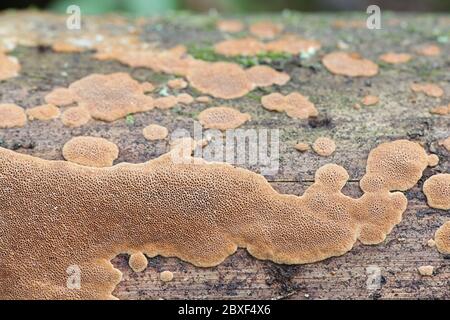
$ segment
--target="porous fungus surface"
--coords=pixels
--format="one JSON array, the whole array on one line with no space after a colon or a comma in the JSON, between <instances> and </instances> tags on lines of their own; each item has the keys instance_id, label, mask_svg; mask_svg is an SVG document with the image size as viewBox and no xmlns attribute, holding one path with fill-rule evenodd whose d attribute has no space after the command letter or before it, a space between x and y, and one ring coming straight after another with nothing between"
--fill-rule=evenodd
<instances>
[{"instance_id":1,"label":"porous fungus surface","mask_svg":"<svg viewBox=\"0 0 450 320\"><path fill-rule=\"evenodd\" d=\"M254 87L243 68L236 64L227 62L218 62L205 64L199 67L195 67L191 69L188 75L188 80L192 86L203 93L208 94L216 98L231 99L241 97L245 95L254 88Z\"/></svg>"},{"instance_id":2,"label":"porous fungus surface","mask_svg":"<svg viewBox=\"0 0 450 320\"><path fill-rule=\"evenodd\" d=\"M59 117L61 112L60 112L59 108L54 105L50 104L46 104L46 105L37 106L32 108L27 109L26 112L27 115L30 120L49 120L54 119Z\"/></svg>"},{"instance_id":3,"label":"porous fungus surface","mask_svg":"<svg viewBox=\"0 0 450 320\"><path fill-rule=\"evenodd\" d=\"M371 61L367 59L362 58L359 54L355 53L351 53L340 51L336 51L338 52L333 52L326 55L322 58L322 62L327 69L333 74L349 76L354 77L368 77L375 76L378 72L378 65Z\"/></svg>"},{"instance_id":4,"label":"porous fungus surface","mask_svg":"<svg viewBox=\"0 0 450 320\"><path fill-rule=\"evenodd\" d=\"M62 123L66 126L71 127L79 127L87 123L91 120L91 116L89 112L86 108L82 106L77 106L79 107L72 107L68 108L62 113L61 118Z\"/></svg>"},{"instance_id":5,"label":"porous fungus surface","mask_svg":"<svg viewBox=\"0 0 450 320\"><path fill-rule=\"evenodd\" d=\"M266 39L272 39L283 31L283 26L280 24L274 23L270 21L261 21L253 23L252 23L249 28L250 33L258 37Z\"/></svg>"},{"instance_id":6,"label":"porous fungus surface","mask_svg":"<svg viewBox=\"0 0 450 320\"><path fill-rule=\"evenodd\" d=\"M304 39L299 37L295 35L286 35L282 37L282 38L268 42L265 47L267 51L272 52L281 52L295 55L296 54L313 52L321 48L321 46L319 42L315 40Z\"/></svg>"},{"instance_id":7,"label":"porous fungus surface","mask_svg":"<svg viewBox=\"0 0 450 320\"><path fill-rule=\"evenodd\" d=\"M261 100L263 107L271 111L286 112L287 115L293 118L304 119L311 117L315 117L319 114L313 103L306 97L296 92L291 93L285 96L276 92L262 97Z\"/></svg>"},{"instance_id":8,"label":"porous fungus surface","mask_svg":"<svg viewBox=\"0 0 450 320\"><path fill-rule=\"evenodd\" d=\"M135 273L136 272L141 272L145 270L147 268L148 264L148 260L146 256L141 252L137 252L130 255L129 261L129 265Z\"/></svg>"},{"instance_id":9,"label":"porous fungus surface","mask_svg":"<svg viewBox=\"0 0 450 320\"><path fill-rule=\"evenodd\" d=\"M435 154L430 154L428 157L428 166L433 167L437 165L438 165L439 161L439 157Z\"/></svg>"},{"instance_id":10,"label":"porous fungus surface","mask_svg":"<svg viewBox=\"0 0 450 320\"><path fill-rule=\"evenodd\" d=\"M315 141L312 146L313 149L318 155L323 156L329 156L334 153L336 149L336 145L334 141L334 140L331 139L326 137L320 137L315 140Z\"/></svg>"},{"instance_id":11,"label":"porous fungus surface","mask_svg":"<svg viewBox=\"0 0 450 320\"><path fill-rule=\"evenodd\" d=\"M253 38L241 38L237 39L233 39L225 40L214 45L214 49L216 53L226 56L253 56L263 52L266 50L266 45L258 40Z\"/></svg>"},{"instance_id":12,"label":"porous fungus surface","mask_svg":"<svg viewBox=\"0 0 450 320\"><path fill-rule=\"evenodd\" d=\"M206 128L223 130L232 129L236 128L240 126L251 119L250 115L246 113L242 113L238 110L229 107L223 106L214 107L203 110L198 116L199 122Z\"/></svg>"},{"instance_id":13,"label":"porous fungus surface","mask_svg":"<svg viewBox=\"0 0 450 320\"><path fill-rule=\"evenodd\" d=\"M394 53L390 52L382 55L378 58L384 62L392 64L396 64L405 63L411 60L412 58L413 57L409 54L405 53Z\"/></svg>"},{"instance_id":14,"label":"porous fungus surface","mask_svg":"<svg viewBox=\"0 0 450 320\"><path fill-rule=\"evenodd\" d=\"M167 271L162 271L160 274L160 280L164 282L168 282L172 281L174 276L172 272L165 270Z\"/></svg>"},{"instance_id":15,"label":"porous fungus surface","mask_svg":"<svg viewBox=\"0 0 450 320\"><path fill-rule=\"evenodd\" d=\"M0 51L0 81L15 77L19 75L19 72L21 68L20 64L16 58L14 57L8 56Z\"/></svg>"},{"instance_id":16,"label":"porous fungus surface","mask_svg":"<svg viewBox=\"0 0 450 320\"><path fill-rule=\"evenodd\" d=\"M304 152L309 150L310 149L309 144L300 142L295 145L295 149L301 152Z\"/></svg>"},{"instance_id":17,"label":"porous fungus surface","mask_svg":"<svg viewBox=\"0 0 450 320\"><path fill-rule=\"evenodd\" d=\"M427 164L427 155L421 145L403 140L378 145L368 156L363 196L355 199L340 193L349 177L345 169L335 164L329 164L317 169L314 183L300 196L278 194L261 175L223 163L192 162L174 163L170 153L148 162L140 164L122 163L109 168L94 168L63 161L48 161L0 148L0 201L2 205L0 209L0 299L100 299L113 298L112 293L122 275L109 261L120 252L142 252L151 257L158 255L178 257L195 265L204 267L217 265L241 246L256 258L289 264L310 263L349 252L358 239L364 244L376 244L382 242L395 225L400 222L407 205L407 198L399 190L407 190L416 184ZM76 266L81 273L81 288L67 288L68 270Z\"/></svg>"},{"instance_id":18,"label":"porous fungus surface","mask_svg":"<svg viewBox=\"0 0 450 320\"><path fill-rule=\"evenodd\" d=\"M7 128L22 127L27 123L27 118L25 112L23 108L17 105L13 104L0 104L0 128Z\"/></svg>"},{"instance_id":19,"label":"porous fungus surface","mask_svg":"<svg viewBox=\"0 0 450 320\"><path fill-rule=\"evenodd\" d=\"M427 198L428 205L433 208L441 209L446 210L450 209L450 174L446 173L438 174L432 176L426 180L423 186L423 191Z\"/></svg>"},{"instance_id":20,"label":"porous fungus surface","mask_svg":"<svg viewBox=\"0 0 450 320\"><path fill-rule=\"evenodd\" d=\"M376 105L379 101L379 97L377 96L372 95L368 95L364 97L361 102L363 105L368 106Z\"/></svg>"},{"instance_id":21,"label":"porous fungus surface","mask_svg":"<svg viewBox=\"0 0 450 320\"><path fill-rule=\"evenodd\" d=\"M433 275L434 267L430 265L426 265L428 266L420 266L418 269L419 274L423 276L431 276Z\"/></svg>"},{"instance_id":22,"label":"porous fungus surface","mask_svg":"<svg viewBox=\"0 0 450 320\"><path fill-rule=\"evenodd\" d=\"M441 97L444 93L443 89L438 85L430 83L414 83L410 86L412 91L417 92L421 92L427 95L427 96L436 97Z\"/></svg>"},{"instance_id":23,"label":"porous fungus surface","mask_svg":"<svg viewBox=\"0 0 450 320\"><path fill-rule=\"evenodd\" d=\"M227 20L219 20L216 24L217 29L223 32L232 33L240 32L244 29L244 25L241 21L237 20L229 19Z\"/></svg>"},{"instance_id":24,"label":"porous fungus surface","mask_svg":"<svg viewBox=\"0 0 450 320\"><path fill-rule=\"evenodd\" d=\"M179 78L177 79L173 79L168 81L167 84L170 88L175 89L182 89L186 88L188 84L185 80Z\"/></svg>"},{"instance_id":25,"label":"porous fungus surface","mask_svg":"<svg viewBox=\"0 0 450 320\"><path fill-rule=\"evenodd\" d=\"M113 161L118 158L119 150L117 145L103 138L84 136L74 137L65 144L62 150L63 157L68 161L86 166L95 167L109 167L113 165Z\"/></svg>"},{"instance_id":26,"label":"porous fungus surface","mask_svg":"<svg viewBox=\"0 0 450 320\"><path fill-rule=\"evenodd\" d=\"M446 221L436 232L434 238L436 246L439 252L443 254L450 254L450 221Z\"/></svg>"},{"instance_id":27,"label":"porous fungus surface","mask_svg":"<svg viewBox=\"0 0 450 320\"><path fill-rule=\"evenodd\" d=\"M254 66L246 70L247 78L252 82L254 86L261 87L271 86L271 85L275 84L280 86L286 84L290 80L290 76L286 73L282 72L279 72L268 66L258 65L259 66Z\"/></svg>"},{"instance_id":28,"label":"porous fungus surface","mask_svg":"<svg viewBox=\"0 0 450 320\"><path fill-rule=\"evenodd\" d=\"M189 94L185 93L182 93L176 96L177 102L183 104L188 105L194 102L194 98Z\"/></svg>"},{"instance_id":29,"label":"porous fungus surface","mask_svg":"<svg viewBox=\"0 0 450 320\"><path fill-rule=\"evenodd\" d=\"M155 124L150 124L143 129L143 134L146 139L151 141L153 140L157 140L164 139L167 137L168 133L168 129L165 127Z\"/></svg>"},{"instance_id":30,"label":"porous fungus surface","mask_svg":"<svg viewBox=\"0 0 450 320\"><path fill-rule=\"evenodd\" d=\"M55 88L54 90L49 93L45 96L45 102L49 104L52 104L58 106L66 106L74 103L74 102L76 98L75 96L70 89L64 88Z\"/></svg>"}]
</instances>

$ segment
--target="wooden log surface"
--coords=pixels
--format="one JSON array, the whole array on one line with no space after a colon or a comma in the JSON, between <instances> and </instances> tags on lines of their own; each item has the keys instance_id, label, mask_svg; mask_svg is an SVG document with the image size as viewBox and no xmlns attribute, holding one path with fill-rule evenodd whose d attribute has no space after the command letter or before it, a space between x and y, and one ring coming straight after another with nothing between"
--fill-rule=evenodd
<instances>
[{"instance_id":1,"label":"wooden log surface","mask_svg":"<svg viewBox=\"0 0 450 320\"><path fill-rule=\"evenodd\" d=\"M214 99L209 106L227 104L251 115L253 120L241 127L280 129L280 170L267 178L278 192L300 195L313 182L315 170L327 163L336 163L346 168L350 175L350 180L343 192L356 197L361 194L358 183L365 170L368 152L382 142L398 139L409 139L422 143L428 152L437 154L441 160L438 166L427 169L416 187L406 192L409 202L403 219L382 244L371 246L358 245L345 255L306 265L288 266L255 259L242 249L215 268L198 268L178 259L158 257L150 259L148 268L142 273L133 273L127 263L127 255L118 255L112 263L123 272L123 279L113 293L119 298L126 299L242 298L247 299L388 299L393 298L450 299L450 257L438 253L436 249L427 246L427 242L442 223L449 219L449 211L428 208L421 188L425 179L434 174L449 171L449 152L437 143L449 135L450 117L429 114L429 108L450 103L450 24L448 15L403 15L386 14L381 31L363 28L335 28L332 23L337 19L348 19L346 15L325 15L287 14L261 17L284 23L287 31L319 40L323 48L309 60L293 57L259 61L289 73L292 81L279 88L258 89L241 98L230 101ZM168 141L150 142L143 139L142 128L151 123L158 123L173 131L180 128L192 130L194 119L208 105L195 103L186 106L135 114L131 122L124 119L109 123L93 121L79 128L67 128L59 121L30 121L24 128L0 129L0 145L20 152L47 159L62 159L61 148L73 136L85 135L101 136L117 144L121 152L115 163L126 162L139 163L156 157L168 151ZM20 76L0 82L0 102L11 102L27 108L42 104L44 96L55 87L65 87L74 81L93 73L129 72L135 79L161 85L175 76L159 74L144 68L131 68L114 61L97 61L92 56L92 52L74 53L56 53L45 47L20 47L9 54L18 58L22 65ZM213 28L216 17L183 15L148 19L143 25L142 40L156 41L164 48L183 43L195 57L210 53L211 45L223 39L224 35ZM372 78L349 78L330 74L319 61L323 54L335 50L340 43L374 61L385 52L407 52L414 55L412 61L398 65L380 64L380 73ZM260 97L275 90L284 93L298 91L309 97L319 111L319 118L307 120L292 119L281 113L269 112L261 107ZM299 141L311 143L319 136L333 137L337 145L337 151L330 157L320 157L312 152L299 153L293 146ZM412 92L409 85L414 82L432 82L440 85L446 93L440 99ZM441 46L442 54L435 57L426 57L414 54L418 45L431 43ZM367 288L368 266L380 267L381 283L378 289ZM366 93L380 96L379 105L355 110L354 106ZM421 277L416 269L423 265L434 265L434 277ZM164 270L174 271L174 280L165 284L159 280L157 273ZM199 97L198 91L189 88L184 91ZM259 172L258 166L249 166L250 170ZM351 19L364 19L361 14ZM262 19L256 16L245 19Z\"/></svg>"}]
</instances>

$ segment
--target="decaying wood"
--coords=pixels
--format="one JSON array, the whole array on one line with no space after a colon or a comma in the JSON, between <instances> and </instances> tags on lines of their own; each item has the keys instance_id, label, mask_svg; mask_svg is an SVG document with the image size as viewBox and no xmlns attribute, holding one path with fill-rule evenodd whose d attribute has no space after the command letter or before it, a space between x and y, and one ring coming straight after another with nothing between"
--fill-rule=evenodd
<instances>
[{"instance_id":1,"label":"decaying wood","mask_svg":"<svg viewBox=\"0 0 450 320\"><path fill-rule=\"evenodd\" d=\"M336 17L324 15L292 15L288 17L272 16L284 23L288 31L307 35L322 42L324 47L314 56L304 61L296 57L268 62L273 66L290 74L293 79L279 90L285 94L297 90L314 102L320 114L317 119L294 120L281 113L269 112L261 107L259 97L279 89L273 87L254 91L242 98L231 101L214 99L209 105L228 104L253 117L243 128L263 128L280 129L280 172L267 178L279 192L300 195L313 180L315 170L327 163L336 163L347 169L352 180L344 189L348 195L359 196L358 182L364 173L368 152L381 142L402 138L420 141L428 151L438 155L441 161L437 167L427 169L418 185L407 193L409 204L403 220L381 245L373 246L356 245L354 249L343 256L308 265L288 266L257 260L241 249L219 266L212 268L198 268L174 258L151 258L146 272L132 273L123 254L112 261L123 273L123 279L113 294L122 299L182 299L186 298L339 299L346 298L379 299L399 298L450 299L450 259L426 245L437 228L449 218L449 212L428 207L421 189L424 180L433 174L449 171L449 152L436 143L449 135L449 116L430 115L429 108L450 103L450 44L440 43L443 53L436 57L415 56L411 62L394 66L381 64L380 75L372 78L349 78L330 75L320 63L321 52L335 50L337 43L344 42L352 49L375 61L380 54L390 51L412 52L416 45L435 41L436 37L450 34L448 18L433 15L421 16L388 17L393 21L400 19L404 24L389 26L381 30L350 28L332 30L330 26ZM134 115L132 123L124 119L111 123L93 121L80 128L67 128L58 120L46 122L30 121L25 128L0 130L0 146L47 159L62 159L62 145L73 136L84 135L102 136L116 143L120 149L119 162L144 162L169 150L167 141L149 142L142 136L142 128L151 123L163 125L171 132L178 128L192 129L194 119L208 104L194 104L166 110L158 110ZM157 74L144 68L131 69L116 62L94 60L91 53L57 54L46 48L32 48L18 47L11 55L16 56L22 64L21 76L0 83L0 101L15 103L26 108L42 104L44 96L55 87L68 86L71 82L93 73L129 72L137 80L163 84L173 76ZM145 40L158 41L167 47L177 44L205 47L223 39L223 35L211 27L211 17L187 17L182 18L161 18L148 23L142 36ZM311 151L300 153L293 146L299 141L311 143L319 136L333 137L338 148L330 158L319 157ZM414 93L408 88L413 81L438 83L445 91L444 97L437 99ZM382 272L379 289L367 289L368 266L378 266ZM380 104L357 110L352 106L368 94L379 95ZM423 265L432 265L436 268L434 277L421 277L416 269ZM175 276L172 282L164 283L159 280L158 271L171 270ZM186 89L193 96L201 95L191 89ZM258 172L258 167L248 167Z\"/></svg>"}]
</instances>

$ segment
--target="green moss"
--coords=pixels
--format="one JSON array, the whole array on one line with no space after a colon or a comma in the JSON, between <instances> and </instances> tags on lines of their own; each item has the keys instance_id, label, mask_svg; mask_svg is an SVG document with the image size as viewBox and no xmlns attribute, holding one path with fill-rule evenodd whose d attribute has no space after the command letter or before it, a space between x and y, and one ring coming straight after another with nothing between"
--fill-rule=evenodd
<instances>
[{"instance_id":1,"label":"green moss","mask_svg":"<svg viewBox=\"0 0 450 320\"><path fill-rule=\"evenodd\" d=\"M131 126L134 125L135 121L135 119L133 115L130 114L126 116L125 120L127 125Z\"/></svg>"}]
</instances>

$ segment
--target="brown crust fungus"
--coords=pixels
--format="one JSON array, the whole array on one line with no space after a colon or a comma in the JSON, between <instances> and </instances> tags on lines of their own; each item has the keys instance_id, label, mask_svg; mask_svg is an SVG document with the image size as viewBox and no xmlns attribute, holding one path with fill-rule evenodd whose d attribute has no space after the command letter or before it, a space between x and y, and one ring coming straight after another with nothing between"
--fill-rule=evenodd
<instances>
[{"instance_id":1,"label":"brown crust fungus","mask_svg":"<svg viewBox=\"0 0 450 320\"><path fill-rule=\"evenodd\" d=\"M165 127L155 124L150 124L143 129L143 134L145 138L146 139L151 141L154 140L159 140L164 139L167 137L168 133L168 129Z\"/></svg>"},{"instance_id":2,"label":"brown crust fungus","mask_svg":"<svg viewBox=\"0 0 450 320\"><path fill-rule=\"evenodd\" d=\"M260 21L258 22L252 23L249 28L250 33L260 38L269 39L271 39L275 37L282 32L284 28L281 24L274 23L270 21Z\"/></svg>"},{"instance_id":3,"label":"brown crust fungus","mask_svg":"<svg viewBox=\"0 0 450 320\"><path fill-rule=\"evenodd\" d=\"M189 72L188 79L192 86L203 93L208 94L216 98L231 99L242 97L252 90L254 86L248 78L246 72L237 64L226 62L217 62L203 65L203 66L194 68Z\"/></svg>"},{"instance_id":4,"label":"brown crust fungus","mask_svg":"<svg viewBox=\"0 0 450 320\"><path fill-rule=\"evenodd\" d=\"M240 126L251 119L250 115L246 113L242 113L238 110L229 107L223 106L213 107L204 110L198 115L198 119L201 124L206 128L223 130L232 129L236 128Z\"/></svg>"},{"instance_id":5,"label":"brown crust fungus","mask_svg":"<svg viewBox=\"0 0 450 320\"><path fill-rule=\"evenodd\" d=\"M22 127L26 125L27 119L25 112L23 108L17 105L13 104L0 104L0 128L7 128Z\"/></svg>"},{"instance_id":6,"label":"brown crust fungus","mask_svg":"<svg viewBox=\"0 0 450 320\"><path fill-rule=\"evenodd\" d=\"M244 25L241 21L232 19L227 19L229 20L219 20L216 24L217 29L223 32L232 33L236 33L241 31L244 29Z\"/></svg>"},{"instance_id":7,"label":"brown crust fungus","mask_svg":"<svg viewBox=\"0 0 450 320\"><path fill-rule=\"evenodd\" d=\"M168 282L172 281L174 276L172 272L165 270L167 271L162 271L159 276L160 276L160 280L164 282Z\"/></svg>"},{"instance_id":8,"label":"brown crust fungus","mask_svg":"<svg viewBox=\"0 0 450 320\"><path fill-rule=\"evenodd\" d=\"M58 106L66 106L74 103L75 99L75 97L71 90L66 88L55 88L54 90L49 93L45 96L45 102L49 104L52 104Z\"/></svg>"},{"instance_id":9,"label":"brown crust fungus","mask_svg":"<svg viewBox=\"0 0 450 320\"><path fill-rule=\"evenodd\" d=\"M436 246L439 252L443 254L450 254L450 221L446 221L436 232L434 238Z\"/></svg>"},{"instance_id":10,"label":"brown crust fungus","mask_svg":"<svg viewBox=\"0 0 450 320\"><path fill-rule=\"evenodd\" d=\"M61 118L62 123L66 126L71 127L79 127L87 123L91 120L91 116L89 112L86 108L85 108L81 106L77 107L72 107L68 108L62 113Z\"/></svg>"},{"instance_id":11,"label":"brown crust fungus","mask_svg":"<svg viewBox=\"0 0 450 320\"><path fill-rule=\"evenodd\" d=\"M21 67L18 61L15 57L8 56L1 52L0 53L0 81L15 77L19 75L19 70L20 72Z\"/></svg>"},{"instance_id":12,"label":"brown crust fungus","mask_svg":"<svg viewBox=\"0 0 450 320\"><path fill-rule=\"evenodd\" d=\"M42 120L44 121L54 119L59 117L61 113L59 109L59 108L54 105L50 104L46 104L46 105L37 106L26 110L26 114L28 115L29 120Z\"/></svg>"},{"instance_id":13,"label":"brown crust fungus","mask_svg":"<svg viewBox=\"0 0 450 320\"><path fill-rule=\"evenodd\" d=\"M245 71L249 80L253 83L254 86L261 87L265 87L270 86L275 84L281 86L285 84L290 80L290 76L286 73L282 72L279 72L268 66L261 65L257 65L250 68Z\"/></svg>"},{"instance_id":14,"label":"brown crust fungus","mask_svg":"<svg viewBox=\"0 0 450 320\"><path fill-rule=\"evenodd\" d=\"M182 89L186 88L188 84L184 79L178 78L176 79L172 79L167 82L168 87L169 87L172 89Z\"/></svg>"},{"instance_id":15,"label":"brown crust fungus","mask_svg":"<svg viewBox=\"0 0 450 320\"><path fill-rule=\"evenodd\" d=\"M450 136L445 139L441 141L439 141L439 145L444 147L446 150L450 152Z\"/></svg>"},{"instance_id":16,"label":"brown crust fungus","mask_svg":"<svg viewBox=\"0 0 450 320\"><path fill-rule=\"evenodd\" d=\"M371 95L367 95L362 99L361 103L366 106L371 106L376 105L379 101L379 97L377 96Z\"/></svg>"},{"instance_id":17,"label":"brown crust fungus","mask_svg":"<svg viewBox=\"0 0 450 320\"><path fill-rule=\"evenodd\" d=\"M273 111L282 112L286 112L287 115L293 118L304 119L311 117L315 117L319 114L313 103L306 97L296 92L291 93L284 97L282 94L276 92L265 96L261 97L261 102L264 108Z\"/></svg>"},{"instance_id":18,"label":"brown crust fungus","mask_svg":"<svg viewBox=\"0 0 450 320\"><path fill-rule=\"evenodd\" d=\"M146 256L141 252L138 252L131 254L128 261L129 265L134 272L141 272L145 270L147 268L148 264L148 260Z\"/></svg>"},{"instance_id":19,"label":"brown crust fungus","mask_svg":"<svg viewBox=\"0 0 450 320\"><path fill-rule=\"evenodd\" d=\"M425 56L437 56L441 54L441 48L435 45L424 45L417 49L418 54Z\"/></svg>"},{"instance_id":20,"label":"brown crust fungus","mask_svg":"<svg viewBox=\"0 0 450 320\"><path fill-rule=\"evenodd\" d=\"M117 145L103 138L84 136L74 137L65 144L62 150L63 157L68 161L85 166L94 167L109 167L113 165L113 161L118 158L119 152Z\"/></svg>"},{"instance_id":21,"label":"brown crust fungus","mask_svg":"<svg viewBox=\"0 0 450 320\"><path fill-rule=\"evenodd\" d=\"M304 152L309 150L310 148L309 144L301 142L300 142L295 145L295 149L301 152Z\"/></svg>"},{"instance_id":22,"label":"brown crust fungus","mask_svg":"<svg viewBox=\"0 0 450 320\"><path fill-rule=\"evenodd\" d=\"M347 253L358 240L365 244L380 244L401 219L407 205L407 196L395 190L408 190L416 184L427 164L427 155L420 145L404 140L381 144L370 152L365 175L362 179L364 194L355 199L340 192L350 177L345 169L335 164L327 164L316 171L314 183L301 196L278 194L262 175L223 163L209 163L205 161L174 163L170 153L145 163L137 164L122 163L109 168L91 168L64 161L50 161L0 148L0 201L2 205L0 211L0 299L114 299L112 293L122 274L109 261L120 253L141 252L150 257L159 255L176 257L202 267L216 266L241 247L257 258L285 264L311 263ZM74 265L82 272L82 286L77 290L67 287L68 269ZM442 235L435 236L440 247Z\"/></svg>"},{"instance_id":23,"label":"brown crust fungus","mask_svg":"<svg viewBox=\"0 0 450 320\"><path fill-rule=\"evenodd\" d=\"M265 52L266 48L265 44L256 39L252 38L241 38L239 39L233 39L225 40L215 44L214 49L216 53L226 56L253 56Z\"/></svg>"},{"instance_id":24,"label":"brown crust fungus","mask_svg":"<svg viewBox=\"0 0 450 320\"><path fill-rule=\"evenodd\" d=\"M434 167L438 165L439 163L439 157L435 154L430 154L428 157L428 166L430 167Z\"/></svg>"},{"instance_id":25,"label":"brown crust fungus","mask_svg":"<svg viewBox=\"0 0 450 320\"><path fill-rule=\"evenodd\" d=\"M329 156L334 153L336 149L336 145L334 141L334 140L331 139L326 137L320 137L315 140L315 141L312 146L313 149L318 155L323 156Z\"/></svg>"},{"instance_id":26,"label":"brown crust fungus","mask_svg":"<svg viewBox=\"0 0 450 320\"><path fill-rule=\"evenodd\" d=\"M450 114L450 103L447 105L435 107L430 109L430 113L432 114L441 115L446 115Z\"/></svg>"},{"instance_id":27,"label":"brown crust fungus","mask_svg":"<svg viewBox=\"0 0 450 320\"><path fill-rule=\"evenodd\" d=\"M423 191L427 199L428 204L430 207L439 209L446 210L450 209L450 174L446 173L438 174L432 176L426 180L423 186Z\"/></svg>"},{"instance_id":28,"label":"brown crust fungus","mask_svg":"<svg viewBox=\"0 0 450 320\"><path fill-rule=\"evenodd\" d=\"M338 52L333 52L326 55L322 58L322 62L327 69L333 74L342 75L353 77L370 77L375 76L378 72L378 65L371 61L367 59L362 58L359 54L355 53L351 53L340 51L336 51Z\"/></svg>"},{"instance_id":29,"label":"brown crust fungus","mask_svg":"<svg viewBox=\"0 0 450 320\"><path fill-rule=\"evenodd\" d=\"M380 56L379 59L386 63L393 64L399 64L409 62L412 58L413 57L409 54L405 53L396 53L390 52Z\"/></svg>"},{"instance_id":30,"label":"brown crust fungus","mask_svg":"<svg viewBox=\"0 0 450 320\"><path fill-rule=\"evenodd\" d=\"M439 86L435 84L429 83L414 83L410 86L412 91L417 92L421 92L428 96L433 97L441 97L444 93L443 89Z\"/></svg>"},{"instance_id":31,"label":"brown crust fungus","mask_svg":"<svg viewBox=\"0 0 450 320\"><path fill-rule=\"evenodd\" d=\"M428 266L420 266L418 269L419 274L423 276L433 276L434 267L430 265L426 265Z\"/></svg>"},{"instance_id":32,"label":"brown crust fungus","mask_svg":"<svg viewBox=\"0 0 450 320\"><path fill-rule=\"evenodd\" d=\"M318 41L314 40L304 39L299 37L295 35L287 35L277 40L272 41L266 44L266 50L272 52L281 52L288 53L294 55L298 54L305 53L313 52L320 49L321 45Z\"/></svg>"}]
</instances>

